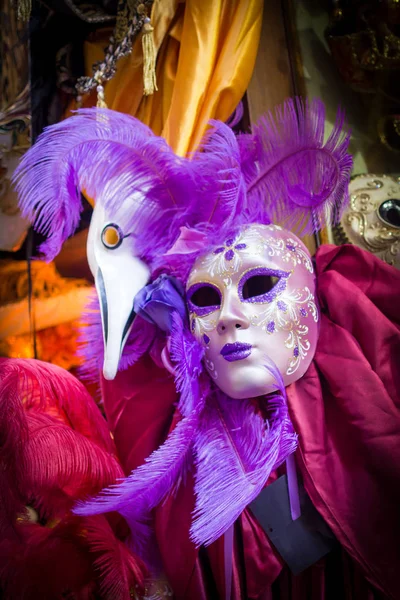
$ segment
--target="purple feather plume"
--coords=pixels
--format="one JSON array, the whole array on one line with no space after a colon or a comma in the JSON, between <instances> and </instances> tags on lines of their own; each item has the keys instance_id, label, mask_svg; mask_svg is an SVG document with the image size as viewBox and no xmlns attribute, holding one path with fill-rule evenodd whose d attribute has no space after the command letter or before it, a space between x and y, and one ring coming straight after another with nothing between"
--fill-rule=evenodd
<instances>
[{"instance_id":1,"label":"purple feather plume","mask_svg":"<svg viewBox=\"0 0 400 600\"><path fill-rule=\"evenodd\" d=\"M40 249L50 261L59 251L64 240L73 233L78 224L81 208L81 190L114 211L127 199L132 205L126 228L140 232L136 243L136 253L155 267L162 267L162 256L175 242L182 224L206 231L212 244L218 236L229 235L243 223L277 221L300 232L310 232L321 228L325 223L337 221L347 197L347 189L352 163L348 151L349 135L344 132L343 117L340 112L331 135L325 145L323 140L325 113L323 104L317 100L304 104L298 99L288 101L280 108L264 117L254 128L253 134L236 137L228 126L214 120L202 148L189 160L175 156L165 141L136 119L107 109L82 109L74 116L47 129L23 158L14 176L23 215L31 220L37 230L48 237ZM148 230L152 235L140 235Z\"/></svg>"},{"instance_id":2,"label":"purple feather plume","mask_svg":"<svg viewBox=\"0 0 400 600\"><path fill-rule=\"evenodd\" d=\"M134 533L135 522L149 516L149 512L163 500L179 483L183 468L187 462L187 456L191 449L197 428L198 414L193 412L189 417L185 417L180 421L162 446L155 451L147 458L145 463L132 472L129 476L120 483L103 490L101 495L93 499L78 504L74 510L75 514L86 515L98 514L111 511L118 511L125 517Z\"/></svg>"},{"instance_id":3,"label":"purple feather plume","mask_svg":"<svg viewBox=\"0 0 400 600\"><path fill-rule=\"evenodd\" d=\"M216 398L211 399L202 415L195 443L196 463L195 491L196 499L194 518L191 529L191 537L196 545L209 545L224 533L234 522L250 502L257 497L273 471L297 448L297 438L289 418L285 397L280 394L267 398L267 409L270 414L269 420L264 420L261 415L257 414L249 401L237 400L218 394Z\"/></svg>"},{"instance_id":4,"label":"purple feather plume","mask_svg":"<svg viewBox=\"0 0 400 600\"><path fill-rule=\"evenodd\" d=\"M183 321L176 312L173 316L173 325L170 340L170 352L172 360L176 369L175 377L176 387L180 397L178 407L180 411L184 416L188 416L194 411L199 412L203 409L204 401L208 391L204 388L209 386L209 380L208 376L200 378L203 371L202 361L204 354L204 349L196 339L184 325Z\"/></svg>"},{"instance_id":5,"label":"purple feather plume","mask_svg":"<svg viewBox=\"0 0 400 600\"><path fill-rule=\"evenodd\" d=\"M226 125L233 129L235 127L239 124L242 119L244 114L244 110L243 101L240 101L233 113L231 115L226 122Z\"/></svg>"},{"instance_id":6,"label":"purple feather plume","mask_svg":"<svg viewBox=\"0 0 400 600\"><path fill-rule=\"evenodd\" d=\"M46 129L35 144L23 157L14 175L14 182L20 198L20 206L23 216L29 218L37 231L49 237L40 248L48 261L58 254L62 244L76 229L82 208L81 191L100 202L116 207L129 197L132 202L131 216L137 228L136 211L147 222L154 219L154 228L161 243L164 234L168 237L169 222L165 215L177 207L186 205L188 197L195 195L190 163L177 157L162 138L155 136L149 128L133 117L109 109L80 109L74 116ZM155 245L144 240L144 255L153 254Z\"/></svg>"},{"instance_id":7,"label":"purple feather plume","mask_svg":"<svg viewBox=\"0 0 400 600\"><path fill-rule=\"evenodd\" d=\"M197 398L196 410L181 420L161 447L151 454L145 463L119 484L103 490L100 496L77 505L74 511L82 516L117 511L125 517L131 529L133 542L137 551L143 556L150 534L148 523L150 512L170 493L179 486L194 451L196 505L191 532L192 539L198 545L211 543L226 531L244 509L258 494L265 484L272 470L276 468L297 448L297 438L289 418L285 392L281 376L275 366L268 363L267 367L274 376L279 391L267 396L267 419L256 413L251 401L234 400L217 391L209 395L205 406L202 398Z\"/></svg>"},{"instance_id":8,"label":"purple feather plume","mask_svg":"<svg viewBox=\"0 0 400 600\"><path fill-rule=\"evenodd\" d=\"M310 233L318 230L327 224L337 222L348 199L348 187L352 166L352 159L348 152L350 135L345 130L343 113L339 111L332 133L324 145L325 111L323 103L316 99L310 102L299 99L291 99L261 119L253 129L254 145L249 144L249 140L245 138L243 146L247 143L247 148L242 154L247 166L247 191L249 206L249 216L252 222L274 222L303 233ZM257 162L257 174L249 166L249 152Z\"/></svg>"},{"instance_id":9,"label":"purple feather plume","mask_svg":"<svg viewBox=\"0 0 400 600\"><path fill-rule=\"evenodd\" d=\"M194 156L194 164L203 174L205 185L202 202L189 217L197 226L202 223L205 227L223 224L228 229L238 216L247 207L246 188L241 168L241 157L236 137L230 127L220 121L210 120L211 129L206 135L200 150Z\"/></svg>"},{"instance_id":10,"label":"purple feather plume","mask_svg":"<svg viewBox=\"0 0 400 600\"><path fill-rule=\"evenodd\" d=\"M348 200L348 187L352 166L352 159L348 152L350 136L345 127L343 113L339 111L332 133L324 144L325 110L321 101L304 102L299 99L291 99L264 117L253 127L253 133L235 136L227 125L214 121L202 147L194 156L193 165L202 175L201 190L201 201L196 204L189 202L185 212L178 210L172 218L177 224L170 227L170 232L176 233L173 243L175 243L181 226L191 227L207 236L208 246L195 254L163 257L159 257L157 266L161 271L168 257L170 271L184 280L198 254L204 252L223 239L232 237L243 224L276 222L300 234L311 233L338 221Z\"/></svg>"},{"instance_id":11,"label":"purple feather plume","mask_svg":"<svg viewBox=\"0 0 400 600\"><path fill-rule=\"evenodd\" d=\"M111 511L117 511L126 519L131 531L129 544L154 571L159 568L153 532L150 525L151 519L151 510L159 504L170 494L177 490L180 484L185 481L185 475L190 465L193 442L198 426L198 413L193 413L189 417L185 417L180 421L164 443L146 459L146 462L135 470L119 484L104 489L99 496L85 502L79 502L72 511L79 515L89 515L100 514Z\"/></svg>"}]
</instances>

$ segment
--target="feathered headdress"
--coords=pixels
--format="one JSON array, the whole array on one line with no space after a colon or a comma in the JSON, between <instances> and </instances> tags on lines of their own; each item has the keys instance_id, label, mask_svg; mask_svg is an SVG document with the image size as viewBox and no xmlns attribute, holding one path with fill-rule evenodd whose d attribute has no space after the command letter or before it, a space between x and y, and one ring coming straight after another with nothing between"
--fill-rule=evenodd
<instances>
[{"instance_id":1,"label":"feathered headdress","mask_svg":"<svg viewBox=\"0 0 400 600\"><path fill-rule=\"evenodd\" d=\"M23 216L30 219L35 229L47 237L40 249L47 260L52 260L60 250L63 242L77 229L82 208L82 192L102 205L108 205L114 213L126 201L130 202L131 208L127 215L128 220L137 219L138 212L160 226L158 234L161 238L168 229L168 210L184 206L195 187L186 161L177 157L162 138L155 136L149 128L135 118L110 109L80 109L74 116L47 128L39 137L36 143L24 156L14 174L14 182L19 195L19 203ZM149 249L151 255L151 243Z\"/></svg>"},{"instance_id":2,"label":"feathered headdress","mask_svg":"<svg viewBox=\"0 0 400 600\"><path fill-rule=\"evenodd\" d=\"M352 166L352 157L348 154L349 134L345 129L343 113L339 112L329 138L324 143L325 109L321 100L306 101L290 99L259 120L251 134L235 136L229 126L217 121L210 121L211 128L201 148L186 160L175 156L163 139L154 135L150 129L135 118L106 109L82 109L69 119L47 128L35 144L24 156L14 176L23 215L31 220L36 230L49 238L40 248L48 260L54 258L64 241L77 227L82 206L81 191L100 203L108 203L116 210L127 198L131 198L131 218L135 220L139 209L148 208L149 220L139 236L138 247L159 250L161 246L167 249L173 245L180 226L199 227L206 230L219 232L247 222L278 223L299 233L310 233L337 222L348 198L347 187Z\"/></svg>"},{"instance_id":3,"label":"feathered headdress","mask_svg":"<svg viewBox=\"0 0 400 600\"><path fill-rule=\"evenodd\" d=\"M278 224L300 235L315 233L324 227L338 222L349 198L348 186L353 162L348 150L350 135L345 125L343 113L339 110L332 130L325 142L325 108L321 100L304 101L298 98L287 100L283 105L268 113L253 126L252 133L235 136L229 126L217 121L211 121L211 127L200 150L192 156L196 169L213 178L201 198L201 205L186 207L184 215L178 210L170 230L172 243L166 257L159 255L157 265L162 269L167 259L172 270L184 278L185 256L190 255L189 264L193 261L195 253L204 252L220 239L229 237L242 225L251 223ZM204 236L193 244L194 233L200 233ZM173 255L177 258L174 265Z\"/></svg>"},{"instance_id":4,"label":"feathered headdress","mask_svg":"<svg viewBox=\"0 0 400 600\"><path fill-rule=\"evenodd\" d=\"M90 241L99 239L112 215L118 215L118 228L131 256L138 257L155 269L165 267L165 253L170 249L168 261L172 266L171 247L180 258L174 262L181 274L188 248L193 249L193 232L188 246L186 229L180 236L181 227L195 229L205 235L195 248L204 250L218 236L227 235L242 224L251 222L266 223L277 222L300 233L309 233L338 220L347 199L347 188L352 162L347 152L349 137L343 126L343 116L340 112L331 134L324 144L325 110L321 101L288 100L283 106L265 116L253 129L252 133L236 137L228 125L214 120L201 148L187 159L177 157L163 140L135 118L105 109L83 109L69 119L48 128L23 158L14 176L23 215L30 218L36 230L48 237L40 248L48 261L55 257L64 241L77 227L82 208L81 191L95 199L98 214L104 208L105 214L93 220ZM138 263L119 265L115 251L106 269L96 264L92 270L102 303L103 334L106 344L107 377L113 376L132 324L131 308L138 289L134 286L128 290L124 310L121 303L122 295L116 285L129 269L134 272ZM147 282L145 274L137 279L139 287Z\"/></svg>"}]
</instances>

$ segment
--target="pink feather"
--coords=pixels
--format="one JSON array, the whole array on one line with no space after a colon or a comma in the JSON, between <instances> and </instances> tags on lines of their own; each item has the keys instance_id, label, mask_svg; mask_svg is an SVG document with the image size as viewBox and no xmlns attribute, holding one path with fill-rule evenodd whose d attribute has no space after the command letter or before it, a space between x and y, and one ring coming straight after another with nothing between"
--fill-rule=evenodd
<instances>
[{"instance_id":1,"label":"pink feather","mask_svg":"<svg viewBox=\"0 0 400 600\"><path fill-rule=\"evenodd\" d=\"M24 522L18 523L18 538L13 540L3 538L0 542L0 584L4 600L60 600L67 594L72 594L79 600L86 600L93 599L96 588L95 575L90 554L84 545L78 524L78 518L71 520L65 520L54 527L45 527L38 524Z\"/></svg>"},{"instance_id":2,"label":"pink feather","mask_svg":"<svg viewBox=\"0 0 400 600\"><path fill-rule=\"evenodd\" d=\"M100 491L103 487L115 482L119 478L123 477L123 471L115 456L97 445L78 432L50 416L33 413L27 415L29 434L28 441L24 444L23 453L18 471L19 487L23 490L28 502L45 517L55 516L54 512L55 508L59 513L71 508L75 500Z\"/></svg>"},{"instance_id":3,"label":"pink feather","mask_svg":"<svg viewBox=\"0 0 400 600\"><path fill-rule=\"evenodd\" d=\"M74 376L58 366L32 359L14 359L0 358L0 402L4 405L9 403L14 396L23 404L24 410L50 415L69 425L75 430L100 447L110 452L115 451L106 422L95 403L86 389ZM13 427L12 419L8 424L9 429Z\"/></svg>"},{"instance_id":4,"label":"pink feather","mask_svg":"<svg viewBox=\"0 0 400 600\"><path fill-rule=\"evenodd\" d=\"M143 566L116 536L104 517L98 517L96 522L69 515L69 510L77 499L93 494L124 475L116 458L113 444L102 416L83 386L72 376L61 369L38 361L0 359L0 496L1 501L0 580L6 599L34 600L38 597L48 600L62 599L64 593L74 593L78 599L99 598L127 599L131 589L143 583ZM39 523L30 523L18 518L29 504L38 514ZM39 524L47 521L47 527Z\"/></svg>"},{"instance_id":5,"label":"pink feather","mask_svg":"<svg viewBox=\"0 0 400 600\"><path fill-rule=\"evenodd\" d=\"M97 555L93 566L99 573L100 587L103 597L112 600L131 600L133 591L136 594L143 592L143 582L146 571L144 564L130 551L126 544L117 538L105 516L95 516L85 519L85 538L91 552Z\"/></svg>"},{"instance_id":6,"label":"pink feather","mask_svg":"<svg viewBox=\"0 0 400 600\"><path fill-rule=\"evenodd\" d=\"M0 359L0 461L3 466L0 492L6 508L7 517L3 524L6 529L14 522L15 515L21 512L21 505L30 504L46 517L59 515L69 508L76 499L95 492L124 474L116 458L114 447L104 419L84 387L71 375L58 367L32 360L12 359Z\"/></svg>"},{"instance_id":7,"label":"pink feather","mask_svg":"<svg viewBox=\"0 0 400 600\"><path fill-rule=\"evenodd\" d=\"M105 517L95 517L84 519L68 516L52 527L46 527L39 524L24 522L18 524L19 540L10 540L4 539L0 541L0 583L4 596L4 600L61 600L69 595L79 600L130 600L132 591L142 592L145 572L143 564L115 534Z\"/></svg>"}]
</instances>

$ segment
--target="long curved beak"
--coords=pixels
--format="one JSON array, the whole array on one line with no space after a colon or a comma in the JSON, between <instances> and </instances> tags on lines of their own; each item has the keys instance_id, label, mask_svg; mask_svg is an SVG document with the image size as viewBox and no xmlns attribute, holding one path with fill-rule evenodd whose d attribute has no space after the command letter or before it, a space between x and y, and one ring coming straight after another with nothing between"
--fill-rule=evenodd
<instances>
[{"instance_id":1,"label":"long curved beak","mask_svg":"<svg viewBox=\"0 0 400 600\"><path fill-rule=\"evenodd\" d=\"M104 353L103 374L106 380L113 380L117 373L121 355L132 326L135 315L133 308L135 295L148 283L150 272L147 266L139 259L130 255L128 260L126 254L121 261L117 257L112 261L99 264L95 278L95 283L100 302L104 343Z\"/></svg>"}]
</instances>

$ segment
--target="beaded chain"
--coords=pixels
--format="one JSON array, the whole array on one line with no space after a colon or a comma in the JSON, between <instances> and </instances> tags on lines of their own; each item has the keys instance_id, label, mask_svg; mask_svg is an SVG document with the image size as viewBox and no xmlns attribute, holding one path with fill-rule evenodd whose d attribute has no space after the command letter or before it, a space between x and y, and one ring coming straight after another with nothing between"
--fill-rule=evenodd
<instances>
[{"instance_id":1,"label":"beaded chain","mask_svg":"<svg viewBox=\"0 0 400 600\"><path fill-rule=\"evenodd\" d=\"M154 0L143 0L130 3L125 0L120 0L116 28L113 35L109 38L109 44L105 51L105 57L103 61L93 65L93 77L80 77L77 82L76 87L78 94L76 98L78 107L82 101L82 95L89 93L92 89L96 87L98 100L96 105L101 108L106 107L104 95L104 90L103 83L112 79L116 72L116 66L119 59L130 54L132 50L133 41L137 34L142 30L144 26L149 24L149 18L147 17Z\"/></svg>"}]
</instances>

